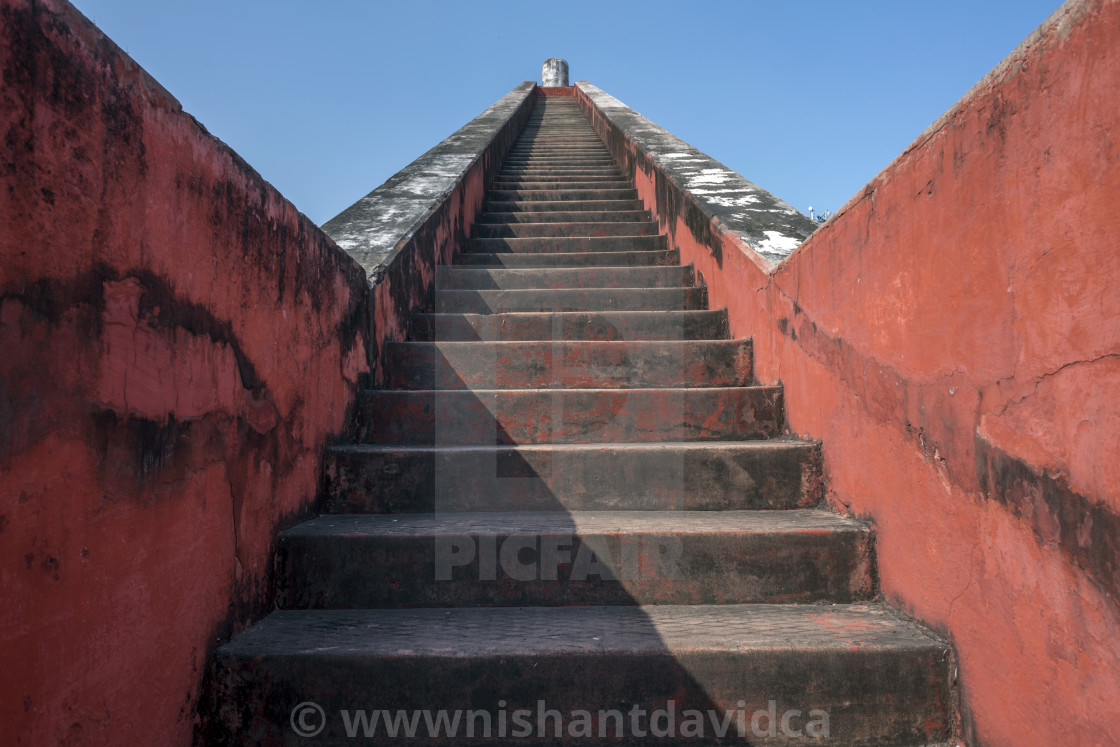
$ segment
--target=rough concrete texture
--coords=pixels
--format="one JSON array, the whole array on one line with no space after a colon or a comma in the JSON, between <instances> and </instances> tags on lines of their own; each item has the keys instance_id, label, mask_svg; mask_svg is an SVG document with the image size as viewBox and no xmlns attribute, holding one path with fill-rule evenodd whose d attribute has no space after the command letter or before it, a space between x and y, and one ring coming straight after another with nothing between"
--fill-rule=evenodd
<instances>
[{"instance_id":1,"label":"rough concrete texture","mask_svg":"<svg viewBox=\"0 0 1120 747\"><path fill-rule=\"evenodd\" d=\"M676 229L675 217L682 217L691 229L732 235L770 262L780 261L800 245L818 225L785 202L655 124L591 83L577 82L575 97L616 159L633 176L644 203L661 218L662 226L674 237Z\"/></svg>"},{"instance_id":2,"label":"rough concrete texture","mask_svg":"<svg viewBox=\"0 0 1120 747\"><path fill-rule=\"evenodd\" d=\"M0 390L0 728L5 745L190 744L202 674L214 645L270 608L272 546L277 530L307 515L318 486L322 450L344 427L366 359L366 280L361 268L221 142L212 137L157 83L68 4L59 0L1 0L0 5Z\"/></svg>"},{"instance_id":3,"label":"rough concrete texture","mask_svg":"<svg viewBox=\"0 0 1120 747\"><path fill-rule=\"evenodd\" d=\"M1068 2L781 265L772 270L736 238L670 212L681 257L707 280L712 306L728 306L733 336L754 338L758 379L784 383L789 425L795 432L822 439L830 504L875 523L882 589L888 599L949 636L959 654L967 737L975 744L1104 744L1114 742L1120 711L1120 465L1120 264L1116 257L1120 169L1120 3L1110 0Z\"/></svg>"},{"instance_id":4,"label":"rough concrete texture","mask_svg":"<svg viewBox=\"0 0 1120 747\"><path fill-rule=\"evenodd\" d=\"M560 58L550 58L542 63L542 86L549 87L565 87L569 85L569 69L567 61Z\"/></svg>"},{"instance_id":5,"label":"rough concrete texture","mask_svg":"<svg viewBox=\"0 0 1120 747\"><path fill-rule=\"evenodd\" d=\"M868 599L874 593L872 538L866 525L828 511L623 511L543 512L368 515L327 515L283 532L278 549L278 603L281 608L335 608L677 604L719 604L828 601L839 604Z\"/></svg>"},{"instance_id":6,"label":"rough concrete texture","mask_svg":"<svg viewBox=\"0 0 1120 747\"><path fill-rule=\"evenodd\" d=\"M371 286L369 363L371 381L379 384L385 375L380 353L386 340L401 340L407 336L410 314L431 306L436 266L448 264L469 233L484 200L487 175L494 170L519 134L539 92L531 81L521 84L487 110L362 199L324 225L324 229L363 267Z\"/></svg>"},{"instance_id":7,"label":"rough concrete texture","mask_svg":"<svg viewBox=\"0 0 1120 747\"><path fill-rule=\"evenodd\" d=\"M323 230L365 269L372 280L392 262L396 253L430 217L433 210L444 203L522 105L533 96L535 84L525 81L466 125L407 166L369 194L323 225Z\"/></svg>"},{"instance_id":8,"label":"rough concrete texture","mask_svg":"<svg viewBox=\"0 0 1120 747\"><path fill-rule=\"evenodd\" d=\"M947 680L949 647L881 606L870 604L832 606L755 604L698 606L462 608L452 617L443 609L278 611L219 652L220 663L227 672L224 701L241 705L228 716L239 732L227 744L276 744L289 735L291 704L313 700L331 714L320 740L326 744L349 744L339 709L359 707L392 709L475 709L509 713L529 707L535 728L538 698L565 716L583 708L630 711L637 706L647 714L673 700L677 709L715 710L722 719L726 711L745 710L745 740L733 729L724 740L716 739L710 723L700 739L649 739L649 731L622 731L623 739L594 740L629 745L656 743L755 744L749 720L776 698L779 711L830 708L829 738L767 739L772 744L814 744L849 747L854 744L918 745L943 737L950 686ZM541 738L517 739L511 731L500 742L563 744L551 719ZM444 731L432 743L491 744L499 740L465 739L463 724L454 739Z\"/></svg>"},{"instance_id":9,"label":"rough concrete texture","mask_svg":"<svg viewBox=\"0 0 1120 747\"><path fill-rule=\"evenodd\" d=\"M775 438L767 441L600 444L555 444L504 446L427 447L340 445L328 449L324 510L337 513L360 512L400 513L478 511L493 511L668 510L786 509L817 506L822 498L819 444Z\"/></svg>"}]
</instances>

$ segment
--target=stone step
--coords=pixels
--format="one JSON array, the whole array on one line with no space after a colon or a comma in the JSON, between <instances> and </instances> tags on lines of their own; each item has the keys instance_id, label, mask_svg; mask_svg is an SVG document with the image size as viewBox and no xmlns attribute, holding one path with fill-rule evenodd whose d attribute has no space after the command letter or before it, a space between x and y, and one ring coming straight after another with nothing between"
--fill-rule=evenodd
<instances>
[{"instance_id":1,"label":"stone step","mask_svg":"<svg viewBox=\"0 0 1120 747\"><path fill-rule=\"evenodd\" d=\"M685 341L580 341L462 342L385 342L382 352L386 374L385 387L397 389L613 388L690 386L695 387L732 387L752 384L752 343L748 340Z\"/></svg>"},{"instance_id":2,"label":"stone step","mask_svg":"<svg viewBox=\"0 0 1120 747\"><path fill-rule=\"evenodd\" d=\"M497 176L519 178L538 175L543 176L580 176L584 175L591 176L620 176L623 172L615 166L585 166L551 167L521 167L501 170Z\"/></svg>"},{"instance_id":3,"label":"stone step","mask_svg":"<svg viewBox=\"0 0 1120 747\"><path fill-rule=\"evenodd\" d=\"M293 609L564 605L803 603L825 601L844 603L865 600L874 594L873 547L869 529L863 523L822 510L732 511L664 511L504 512L377 515L373 514L325 515L282 532L278 544L278 607Z\"/></svg>"},{"instance_id":4,"label":"stone step","mask_svg":"<svg viewBox=\"0 0 1120 747\"><path fill-rule=\"evenodd\" d=\"M511 191L545 189L607 189L630 188L630 181L622 178L559 182L553 181L542 181L534 179L509 179L500 177L495 180L490 189L494 190Z\"/></svg>"},{"instance_id":5,"label":"stone step","mask_svg":"<svg viewBox=\"0 0 1120 747\"><path fill-rule=\"evenodd\" d=\"M370 737L377 743L393 741L380 717L401 718L399 739L410 721L417 721L416 737L441 744L528 743L511 737L523 734L537 743L565 743L557 734L580 736L583 722L624 744L649 744L642 734L665 734L659 743L714 742L720 723L738 744L759 742L772 728L802 735L769 740L784 745L887 745L944 743L950 738L951 654L949 644L874 602L845 605L791 605L787 604L443 608L371 610L278 610L216 651L214 698L220 708L225 745L293 744L293 725L323 726L319 743L351 744L348 733ZM439 716L447 717L446 729L427 731L424 711L437 729ZM361 727L355 719L358 708L369 718ZM468 723L476 741L465 740ZM828 739L819 738L827 718Z\"/></svg>"},{"instance_id":6,"label":"stone step","mask_svg":"<svg viewBox=\"0 0 1120 747\"><path fill-rule=\"evenodd\" d=\"M638 199L638 194L635 188L570 189L569 189L563 187L555 189L516 190L488 190L485 197L489 201L529 201L533 200L550 201L575 200L629 200Z\"/></svg>"},{"instance_id":7,"label":"stone step","mask_svg":"<svg viewBox=\"0 0 1120 747\"><path fill-rule=\"evenodd\" d=\"M503 161L503 168L522 168L536 166L617 166L613 158L607 155L596 157L552 156L536 155L532 156L521 156L509 157Z\"/></svg>"},{"instance_id":8,"label":"stone step","mask_svg":"<svg viewBox=\"0 0 1120 747\"><path fill-rule=\"evenodd\" d=\"M651 222L650 212L640 208L639 210L581 211L564 210L542 211L516 211L506 212L488 211L479 215L476 223L493 224L524 223L566 223L575 224L599 222Z\"/></svg>"},{"instance_id":9,"label":"stone step","mask_svg":"<svg viewBox=\"0 0 1120 747\"><path fill-rule=\"evenodd\" d=\"M716 340L728 338L727 309L711 310L704 309L679 311L591 312L546 312L479 314L413 314L410 325L410 338L419 341L458 341L549 340Z\"/></svg>"},{"instance_id":10,"label":"stone step","mask_svg":"<svg viewBox=\"0 0 1120 747\"><path fill-rule=\"evenodd\" d=\"M547 266L558 267L627 266L666 266L680 264L679 250L658 251L606 252L562 253L489 253L465 252L455 256L454 265L461 266L543 267Z\"/></svg>"},{"instance_id":11,"label":"stone step","mask_svg":"<svg viewBox=\"0 0 1120 747\"><path fill-rule=\"evenodd\" d=\"M561 174L553 175L509 173L495 175L495 185L516 183L543 184L553 187L562 187L587 183L602 185L611 185L623 182L628 188L630 185L629 180L620 174Z\"/></svg>"},{"instance_id":12,"label":"stone step","mask_svg":"<svg viewBox=\"0 0 1120 747\"><path fill-rule=\"evenodd\" d=\"M536 212L542 215L551 212L609 212L620 211L624 212L645 211L643 203L639 200L591 200L577 201L568 200L564 201L520 201L486 202L483 207L484 212L510 213L523 212Z\"/></svg>"},{"instance_id":13,"label":"stone step","mask_svg":"<svg viewBox=\"0 0 1120 747\"><path fill-rule=\"evenodd\" d=\"M648 219L644 221L628 221L624 222L610 221L526 223L475 223L472 229L473 237L486 238L552 236L561 236L565 237L578 236L598 237L603 236L642 236L657 235L659 230L657 222Z\"/></svg>"},{"instance_id":14,"label":"stone step","mask_svg":"<svg viewBox=\"0 0 1120 747\"><path fill-rule=\"evenodd\" d=\"M615 288L643 289L688 287L694 284L693 267L676 265L660 267L617 267L501 268L472 268L456 266L437 266L435 281L437 292L448 290L576 289Z\"/></svg>"},{"instance_id":15,"label":"stone step","mask_svg":"<svg viewBox=\"0 0 1120 747\"><path fill-rule=\"evenodd\" d=\"M555 143L543 144L538 141L524 144L516 144L507 152L506 156L541 154L545 155L549 154L581 156L585 154L599 155L609 155L609 151L601 142L591 143Z\"/></svg>"},{"instance_id":16,"label":"stone step","mask_svg":"<svg viewBox=\"0 0 1120 747\"><path fill-rule=\"evenodd\" d=\"M556 443L578 443L746 440L770 438L779 434L783 421L781 388L772 385L721 388L571 389L505 390L366 390L358 397L358 442L388 445L442 445Z\"/></svg>"},{"instance_id":17,"label":"stone step","mask_svg":"<svg viewBox=\"0 0 1120 747\"><path fill-rule=\"evenodd\" d=\"M324 510L331 513L415 513L479 511L688 510L789 509L818 506L822 498L820 445L797 440L773 439L764 441L573 444L545 444L510 446L413 447L349 444L330 447L325 456Z\"/></svg>"},{"instance_id":18,"label":"stone step","mask_svg":"<svg viewBox=\"0 0 1120 747\"><path fill-rule=\"evenodd\" d=\"M528 237L474 238L467 240L466 251L490 253L549 253L645 251L667 250L669 247L667 237L663 235L648 236L616 237L570 237L566 236L552 237Z\"/></svg>"},{"instance_id":19,"label":"stone step","mask_svg":"<svg viewBox=\"0 0 1120 747\"><path fill-rule=\"evenodd\" d=\"M454 290L436 291L434 300L435 312L441 313L555 312L574 311L652 311L697 310L707 308L707 288L685 288L596 288L497 290Z\"/></svg>"}]
</instances>

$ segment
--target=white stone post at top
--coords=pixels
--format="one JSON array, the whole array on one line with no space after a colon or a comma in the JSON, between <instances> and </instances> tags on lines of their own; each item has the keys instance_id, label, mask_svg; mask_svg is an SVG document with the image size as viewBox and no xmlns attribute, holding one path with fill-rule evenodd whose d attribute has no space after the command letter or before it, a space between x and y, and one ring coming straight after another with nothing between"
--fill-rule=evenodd
<instances>
[{"instance_id":1,"label":"white stone post at top","mask_svg":"<svg viewBox=\"0 0 1120 747\"><path fill-rule=\"evenodd\" d=\"M542 63L542 86L547 87L568 86L568 64L565 59L557 58L550 58Z\"/></svg>"}]
</instances>

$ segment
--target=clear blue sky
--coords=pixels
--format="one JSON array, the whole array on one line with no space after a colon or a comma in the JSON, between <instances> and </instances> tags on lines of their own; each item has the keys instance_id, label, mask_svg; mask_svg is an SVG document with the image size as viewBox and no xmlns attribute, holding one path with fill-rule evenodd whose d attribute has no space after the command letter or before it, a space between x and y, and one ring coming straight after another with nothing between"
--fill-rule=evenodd
<instances>
[{"instance_id":1,"label":"clear blue sky","mask_svg":"<svg viewBox=\"0 0 1120 747\"><path fill-rule=\"evenodd\" d=\"M839 208L1059 6L1058 0L938 0L673 2L464 2L325 0L75 0L77 6L159 81L214 134L223 139L317 224L329 219L490 105L522 80L539 79L541 61L555 55L569 60L572 82L586 78L662 126L802 210Z\"/></svg>"}]
</instances>

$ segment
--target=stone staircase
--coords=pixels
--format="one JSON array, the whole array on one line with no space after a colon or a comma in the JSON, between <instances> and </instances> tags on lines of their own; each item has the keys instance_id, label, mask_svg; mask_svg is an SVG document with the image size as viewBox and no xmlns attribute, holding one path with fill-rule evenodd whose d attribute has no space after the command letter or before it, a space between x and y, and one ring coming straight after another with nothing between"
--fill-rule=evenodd
<instances>
[{"instance_id":1,"label":"stone staircase","mask_svg":"<svg viewBox=\"0 0 1120 747\"><path fill-rule=\"evenodd\" d=\"M782 389L753 381L751 342L729 339L726 312L708 310L706 291L665 238L570 97L542 97L488 193L487 205L454 266L439 268L433 313L415 315L411 340L386 345L387 388L363 393L359 442L329 449L324 515L283 533L277 560L278 610L219 650L214 664L224 741L235 744L339 744L397 742L412 730L417 740L455 744L506 742L643 744L716 743L917 745L948 742L952 723L951 651L946 643L877 602L873 535L865 524L814 508L822 500L819 445L783 437Z\"/></svg>"}]
</instances>

